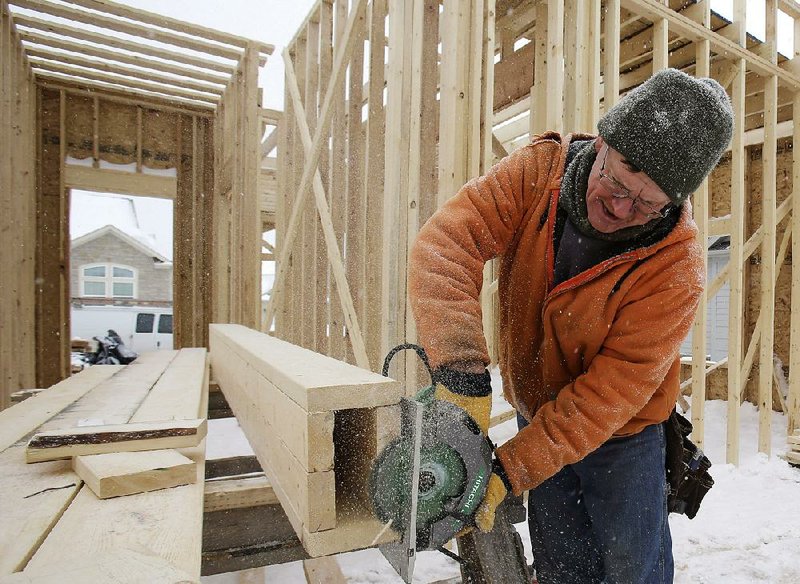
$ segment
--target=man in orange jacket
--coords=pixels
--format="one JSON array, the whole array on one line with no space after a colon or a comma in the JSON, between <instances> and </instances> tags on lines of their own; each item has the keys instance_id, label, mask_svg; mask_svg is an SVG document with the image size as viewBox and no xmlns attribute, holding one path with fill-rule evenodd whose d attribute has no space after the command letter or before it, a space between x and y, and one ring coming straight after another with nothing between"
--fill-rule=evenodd
<instances>
[{"instance_id":1,"label":"man in orange jacket","mask_svg":"<svg viewBox=\"0 0 800 584\"><path fill-rule=\"evenodd\" d=\"M529 492L528 512L535 566L540 584L588 583L631 584L672 582L673 566L666 500L664 422L674 407L679 391L679 347L691 327L705 280L701 247L688 200L723 154L732 136L732 110L724 89L712 79L696 79L670 68L656 74L609 110L598 124L599 136L543 134L495 165L486 175L470 181L431 218L421 231L410 258L409 290L420 339L435 369L436 396L464 407L487 433L492 398L479 300L484 262L499 256L499 353L505 398L519 411L519 433L497 449L487 494L475 518L478 528L491 530L496 508L508 492Z\"/></svg>"}]
</instances>

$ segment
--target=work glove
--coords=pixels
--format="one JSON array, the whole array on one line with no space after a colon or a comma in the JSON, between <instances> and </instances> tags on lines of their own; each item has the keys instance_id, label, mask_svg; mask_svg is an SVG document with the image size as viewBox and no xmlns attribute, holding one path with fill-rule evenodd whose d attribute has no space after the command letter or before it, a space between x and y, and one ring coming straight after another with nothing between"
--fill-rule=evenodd
<instances>
[{"instance_id":1,"label":"work glove","mask_svg":"<svg viewBox=\"0 0 800 584\"><path fill-rule=\"evenodd\" d=\"M488 434L492 402L490 373L486 369L483 374L463 372L445 368L439 368L433 374L433 380L435 388L434 397L439 400L446 401L454 404L466 412L476 423L484 435Z\"/></svg>"},{"instance_id":2,"label":"work glove","mask_svg":"<svg viewBox=\"0 0 800 584\"><path fill-rule=\"evenodd\" d=\"M494 525L497 508L505 498L508 493L512 491L512 487L505 471L498 458L493 459L492 471L489 480L485 496L475 513L474 520L476 526L481 532L486 533L490 532Z\"/></svg>"}]
</instances>

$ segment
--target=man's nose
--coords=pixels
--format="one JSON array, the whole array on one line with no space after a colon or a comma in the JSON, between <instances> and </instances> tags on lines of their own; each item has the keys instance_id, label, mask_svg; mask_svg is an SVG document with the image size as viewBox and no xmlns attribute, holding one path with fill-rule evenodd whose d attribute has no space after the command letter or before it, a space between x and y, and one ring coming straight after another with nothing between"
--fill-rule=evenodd
<instances>
[{"instance_id":1,"label":"man's nose","mask_svg":"<svg viewBox=\"0 0 800 584\"><path fill-rule=\"evenodd\" d=\"M633 198L629 197L612 197L612 207L615 214L619 217L626 217L634 213L635 209L634 208L635 202Z\"/></svg>"}]
</instances>

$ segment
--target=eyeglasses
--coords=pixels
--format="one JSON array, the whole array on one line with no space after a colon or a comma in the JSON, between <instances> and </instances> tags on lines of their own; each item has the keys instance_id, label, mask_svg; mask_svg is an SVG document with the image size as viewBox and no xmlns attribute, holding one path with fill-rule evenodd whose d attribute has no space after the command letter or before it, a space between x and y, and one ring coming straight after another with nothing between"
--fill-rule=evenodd
<instances>
[{"instance_id":1,"label":"eyeglasses","mask_svg":"<svg viewBox=\"0 0 800 584\"><path fill-rule=\"evenodd\" d=\"M600 181L604 188L609 191L614 198L621 199L630 199L633 210L649 220L656 218L656 217L665 218L668 214L672 207L670 203L666 203L661 209L657 209L647 202L640 199L641 195L634 196L630 191L610 175L605 172L605 166L609 148L607 146L601 167L599 171Z\"/></svg>"}]
</instances>

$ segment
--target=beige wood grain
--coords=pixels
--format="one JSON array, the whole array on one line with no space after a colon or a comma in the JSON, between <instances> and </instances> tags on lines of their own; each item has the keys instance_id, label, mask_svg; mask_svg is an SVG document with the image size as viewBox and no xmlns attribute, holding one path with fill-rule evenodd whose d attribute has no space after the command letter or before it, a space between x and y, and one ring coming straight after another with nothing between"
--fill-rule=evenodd
<instances>
[{"instance_id":1,"label":"beige wood grain","mask_svg":"<svg viewBox=\"0 0 800 584\"><path fill-rule=\"evenodd\" d=\"M398 382L363 369L299 347L257 331L238 325L210 324L212 361L216 372L218 358L214 354L214 343L224 343L239 356L247 360L249 364L299 405L308 412L327 411L353 408L374 407L396 403L402 395L402 390Z\"/></svg>"},{"instance_id":2,"label":"beige wood grain","mask_svg":"<svg viewBox=\"0 0 800 584\"><path fill-rule=\"evenodd\" d=\"M175 450L155 450L139 452L117 452L97 455L77 456L73 458L73 471L88 485L98 498L103 499L189 484L196 482L196 463Z\"/></svg>"},{"instance_id":3,"label":"beige wood grain","mask_svg":"<svg viewBox=\"0 0 800 584\"><path fill-rule=\"evenodd\" d=\"M0 412L0 452L22 438L75 401L120 371L124 366L104 366L89 368L49 388L46 394L30 398L21 403Z\"/></svg>"},{"instance_id":4,"label":"beige wood grain","mask_svg":"<svg viewBox=\"0 0 800 584\"><path fill-rule=\"evenodd\" d=\"M215 511L278 504L279 500L266 476L261 474L256 476L210 481L206 481L205 485L204 506L204 513Z\"/></svg>"},{"instance_id":5,"label":"beige wood grain","mask_svg":"<svg viewBox=\"0 0 800 584\"><path fill-rule=\"evenodd\" d=\"M207 430L206 419L174 420L154 422L140 422L124 424L88 426L35 433L29 442L26 451L26 461L30 463L70 458L74 456L110 453L115 452L128 452L175 448L195 447L205 437Z\"/></svg>"}]
</instances>

